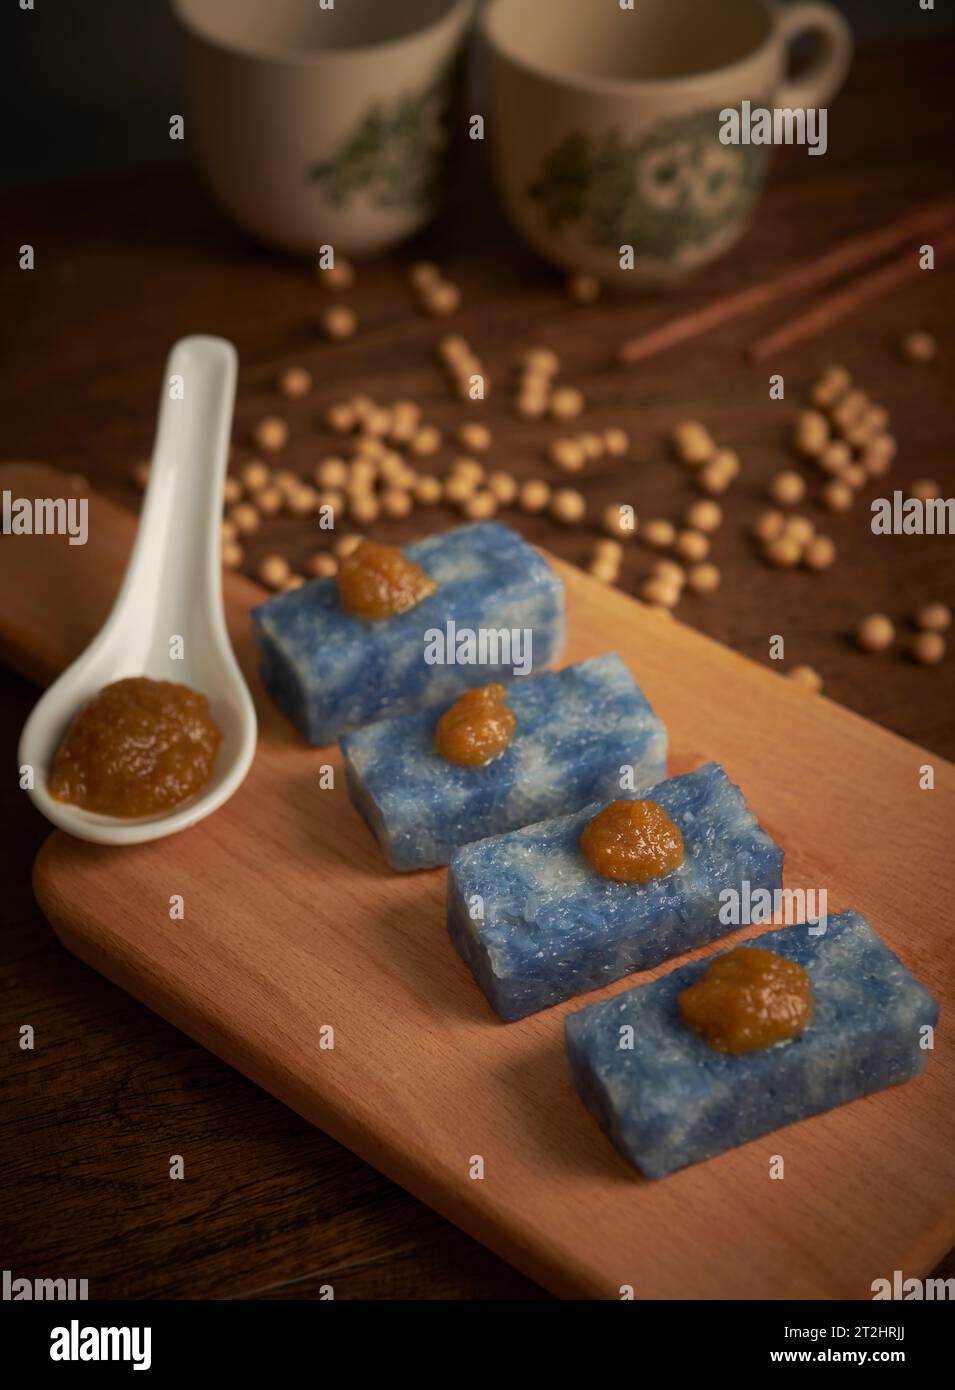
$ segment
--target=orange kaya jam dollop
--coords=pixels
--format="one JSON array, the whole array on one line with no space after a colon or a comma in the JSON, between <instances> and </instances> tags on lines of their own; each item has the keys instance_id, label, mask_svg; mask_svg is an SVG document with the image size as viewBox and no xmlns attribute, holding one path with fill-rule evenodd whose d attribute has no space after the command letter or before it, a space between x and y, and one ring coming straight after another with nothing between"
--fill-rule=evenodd
<instances>
[{"instance_id":1,"label":"orange kaya jam dollop","mask_svg":"<svg viewBox=\"0 0 955 1390\"><path fill-rule=\"evenodd\" d=\"M407 558L399 548L364 540L353 552L341 560L337 574L338 591L343 605L350 611L363 617L377 619L405 613L435 591L438 586L419 564Z\"/></svg>"},{"instance_id":2,"label":"orange kaya jam dollop","mask_svg":"<svg viewBox=\"0 0 955 1390\"><path fill-rule=\"evenodd\" d=\"M492 684L466 691L438 720L435 731L435 745L438 752L447 761L468 766L484 766L502 754L512 741L516 726L515 716L505 703L505 690L501 684Z\"/></svg>"},{"instance_id":3,"label":"orange kaya jam dollop","mask_svg":"<svg viewBox=\"0 0 955 1390\"><path fill-rule=\"evenodd\" d=\"M209 781L222 736L211 716L207 698L184 685L135 676L105 686L74 719L56 753L49 784L51 796L101 814L127 818L158 814L187 800Z\"/></svg>"},{"instance_id":4,"label":"orange kaya jam dollop","mask_svg":"<svg viewBox=\"0 0 955 1390\"><path fill-rule=\"evenodd\" d=\"M591 866L602 876L628 883L643 883L671 872L683 864L685 851L682 833L662 806L651 800L616 800L592 818L581 833L580 848Z\"/></svg>"},{"instance_id":5,"label":"orange kaya jam dollop","mask_svg":"<svg viewBox=\"0 0 955 1390\"><path fill-rule=\"evenodd\" d=\"M800 965L765 948L741 946L714 960L699 980L678 994L678 1005L684 1022L692 1029L701 1034L715 1051L735 1054L764 1049L792 1039L805 1029L813 1016L813 997L811 979Z\"/></svg>"}]
</instances>

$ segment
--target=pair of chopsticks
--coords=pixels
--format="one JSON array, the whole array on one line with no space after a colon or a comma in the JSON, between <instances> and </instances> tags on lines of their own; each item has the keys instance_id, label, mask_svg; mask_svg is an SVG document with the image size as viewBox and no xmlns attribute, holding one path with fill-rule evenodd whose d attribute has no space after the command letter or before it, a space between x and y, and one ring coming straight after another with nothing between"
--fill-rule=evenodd
<instances>
[{"instance_id":1,"label":"pair of chopsticks","mask_svg":"<svg viewBox=\"0 0 955 1390\"><path fill-rule=\"evenodd\" d=\"M719 325L755 311L767 305L818 286L879 259L910 238L920 237L920 244L933 235L936 254L955 248L955 199L946 199L903 217L878 230L850 237L825 253L772 279L720 298L699 309L673 319L622 345L618 360L629 366L698 336ZM747 353L752 361L761 361L815 335L921 271L915 247L908 249L883 265L856 278L805 313L790 320L755 341Z\"/></svg>"}]
</instances>

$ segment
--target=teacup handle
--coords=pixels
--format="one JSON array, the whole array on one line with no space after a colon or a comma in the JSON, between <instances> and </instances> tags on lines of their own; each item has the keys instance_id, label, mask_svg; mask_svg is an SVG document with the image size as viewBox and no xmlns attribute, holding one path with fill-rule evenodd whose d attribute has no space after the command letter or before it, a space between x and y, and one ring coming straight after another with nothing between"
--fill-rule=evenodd
<instances>
[{"instance_id":1,"label":"teacup handle","mask_svg":"<svg viewBox=\"0 0 955 1390\"><path fill-rule=\"evenodd\" d=\"M823 40L821 50L810 66L797 80L784 83L774 96L775 106L782 108L816 108L825 106L841 86L849 67L853 50L852 31L842 15L829 4L809 0L776 8L781 40L786 49L800 35L808 32L820 35Z\"/></svg>"}]
</instances>

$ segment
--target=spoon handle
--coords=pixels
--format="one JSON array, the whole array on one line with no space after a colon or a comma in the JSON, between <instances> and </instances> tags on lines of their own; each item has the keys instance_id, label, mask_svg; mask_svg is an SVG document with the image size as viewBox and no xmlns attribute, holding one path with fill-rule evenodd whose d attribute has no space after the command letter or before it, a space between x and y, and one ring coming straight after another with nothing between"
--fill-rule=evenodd
<instances>
[{"instance_id":1,"label":"spoon handle","mask_svg":"<svg viewBox=\"0 0 955 1390\"><path fill-rule=\"evenodd\" d=\"M166 366L150 475L133 552L108 626L123 613L142 621L148 614L152 629L144 638L143 669L153 668L174 634L227 645L223 626L221 595L221 510L237 375L237 353L230 342L213 336L197 335L181 339L171 350Z\"/></svg>"}]
</instances>

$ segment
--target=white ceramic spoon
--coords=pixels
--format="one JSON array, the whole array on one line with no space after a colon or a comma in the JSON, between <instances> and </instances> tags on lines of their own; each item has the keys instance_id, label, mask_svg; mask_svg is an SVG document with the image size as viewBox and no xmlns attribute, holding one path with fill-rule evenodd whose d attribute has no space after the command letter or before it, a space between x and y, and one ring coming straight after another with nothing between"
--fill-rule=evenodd
<instances>
[{"instance_id":1,"label":"white ceramic spoon","mask_svg":"<svg viewBox=\"0 0 955 1390\"><path fill-rule=\"evenodd\" d=\"M86 651L59 677L34 708L20 737L19 765L34 768L33 802L56 826L84 840L117 845L147 841L179 832L213 812L237 789L249 769L256 742L256 713L226 632L221 591L220 528L223 491L236 386L237 356L232 343L210 336L191 336L176 343L168 359L161 398L154 454L136 539L121 589L106 623ZM211 712L223 736L210 782L188 802L159 815L128 820L95 814L51 797L46 787L55 752L72 718L103 686L132 675L185 684L209 698ZM183 659L170 659L170 643L175 636L183 638Z\"/></svg>"}]
</instances>

